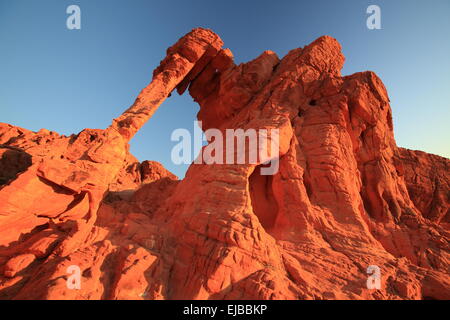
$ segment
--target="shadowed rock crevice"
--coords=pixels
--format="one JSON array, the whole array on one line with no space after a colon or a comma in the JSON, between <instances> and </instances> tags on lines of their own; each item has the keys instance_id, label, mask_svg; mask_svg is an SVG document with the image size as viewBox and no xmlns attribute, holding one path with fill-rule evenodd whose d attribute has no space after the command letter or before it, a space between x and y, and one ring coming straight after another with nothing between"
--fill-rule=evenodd
<instances>
[{"instance_id":1,"label":"shadowed rock crevice","mask_svg":"<svg viewBox=\"0 0 450 320\"><path fill-rule=\"evenodd\" d=\"M261 224L266 231L269 232L274 228L278 213L279 208L273 192L272 183L274 178L273 175L261 175L260 170L262 166L257 166L249 178L249 188L252 207L255 214L258 218Z\"/></svg>"},{"instance_id":2,"label":"shadowed rock crevice","mask_svg":"<svg viewBox=\"0 0 450 320\"><path fill-rule=\"evenodd\" d=\"M31 166L32 162L32 156L21 149L8 146L4 145L0 145L0 188L4 185L9 183L17 177L21 173L27 170L27 168Z\"/></svg>"}]
</instances>

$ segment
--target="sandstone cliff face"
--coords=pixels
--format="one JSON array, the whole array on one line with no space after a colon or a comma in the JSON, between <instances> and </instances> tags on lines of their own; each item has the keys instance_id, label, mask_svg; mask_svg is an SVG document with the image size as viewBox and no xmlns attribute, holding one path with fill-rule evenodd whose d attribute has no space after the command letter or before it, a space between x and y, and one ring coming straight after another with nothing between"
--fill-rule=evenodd
<instances>
[{"instance_id":1,"label":"sandstone cliff face","mask_svg":"<svg viewBox=\"0 0 450 320\"><path fill-rule=\"evenodd\" d=\"M221 39L211 31L198 28L186 35L167 51L167 56L154 72L152 81L139 95L135 103L105 130L88 129L68 137L44 130L33 132L7 124L0 125L0 298L5 299L450 299L449 256L449 159L396 147L388 95L380 79L372 71L342 77L340 73L344 60L340 46L334 38L323 36L304 48L294 49L281 59L268 50L249 63L235 65L231 51L223 48ZM198 117L204 129L280 129L280 170L273 176L260 175L261 164L192 164L181 182L156 162L138 162L128 151L128 142L175 88L180 94L187 90L200 106ZM381 288L377 290L366 288L368 265L377 265L381 270ZM77 265L81 271L81 289L67 288L67 267Z\"/></svg>"}]
</instances>

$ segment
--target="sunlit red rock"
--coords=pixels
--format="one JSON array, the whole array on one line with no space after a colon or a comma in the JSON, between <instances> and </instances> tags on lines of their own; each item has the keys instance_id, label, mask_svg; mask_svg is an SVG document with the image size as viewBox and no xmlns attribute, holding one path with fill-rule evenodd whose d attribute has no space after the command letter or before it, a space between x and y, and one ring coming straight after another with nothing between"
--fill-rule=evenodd
<instances>
[{"instance_id":1,"label":"sunlit red rock","mask_svg":"<svg viewBox=\"0 0 450 320\"><path fill-rule=\"evenodd\" d=\"M141 92L133 105L104 130L88 129L67 137L44 129L34 132L7 124L0 125L0 299L450 299L449 257L449 159L397 147L393 135L392 114L386 89L379 78L370 71L342 77L340 71L344 62L339 42L325 35L304 48L294 49L281 59L268 50L249 63L234 65L232 51L223 48L219 37L207 29L195 29L168 49L167 56L155 71L152 82ZM205 129L280 129L280 153L279 172L270 176L260 175L261 164L192 164L181 182L157 162L145 161L141 163L129 153L129 141L175 88L181 94L187 89L200 106L198 117ZM377 265L381 270L381 289L367 289L368 265ZM67 288L68 266L79 266L82 276L80 290Z\"/></svg>"}]
</instances>

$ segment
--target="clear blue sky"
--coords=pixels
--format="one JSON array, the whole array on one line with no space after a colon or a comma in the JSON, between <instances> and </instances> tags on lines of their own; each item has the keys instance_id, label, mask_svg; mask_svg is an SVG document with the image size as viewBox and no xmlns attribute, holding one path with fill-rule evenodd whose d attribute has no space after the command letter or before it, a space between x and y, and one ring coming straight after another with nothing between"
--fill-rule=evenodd
<instances>
[{"instance_id":1,"label":"clear blue sky","mask_svg":"<svg viewBox=\"0 0 450 320\"><path fill-rule=\"evenodd\" d=\"M366 70L375 71L384 82L390 95L397 145L450 157L450 0L421 1L381 0L332 1L198 0L171 1L155 0L39 0L0 0L0 122L6 122L36 131L45 128L64 134L76 133L85 128L104 128L133 102L139 91L149 83L152 71L165 55L165 50L181 36L197 26L210 28L220 35L228 48L232 49L237 63L251 60L267 49L273 50L281 57L291 49L304 46L323 34L334 36L342 45L346 60L343 75ZM131 142L131 152L141 160L158 160L178 176L183 177L187 166L175 166L170 159L170 152L175 143L170 140L170 133L177 128L192 129L198 108L188 94L181 96L173 95L160 108L155 115ZM367 30L366 25L366 9L371 3L381 6L382 30ZM81 7L81 30L67 30L66 25L66 7L75 3Z\"/></svg>"}]
</instances>

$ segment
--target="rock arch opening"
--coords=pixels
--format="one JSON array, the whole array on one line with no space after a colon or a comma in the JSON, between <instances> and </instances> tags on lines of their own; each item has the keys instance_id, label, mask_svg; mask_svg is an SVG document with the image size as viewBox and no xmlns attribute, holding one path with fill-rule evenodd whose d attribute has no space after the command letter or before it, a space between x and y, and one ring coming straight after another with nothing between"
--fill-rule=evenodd
<instances>
[{"instance_id":1,"label":"rock arch opening","mask_svg":"<svg viewBox=\"0 0 450 320\"><path fill-rule=\"evenodd\" d=\"M191 162L195 159L199 150L194 148L194 130L201 131L196 122L200 106L192 98L189 94L179 95L175 93L165 100L163 104L154 114L147 124L140 129L130 142L130 150L141 162L150 159L159 162L168 170L176 175L179 179L183 179L190 164L176 164L171 157L171 150L181 141L175 141L171 140L171 136L174 131L178 129L183 129L189 131L192 138L189 143L191 146Z\"/></svg>"}]
</instances>

